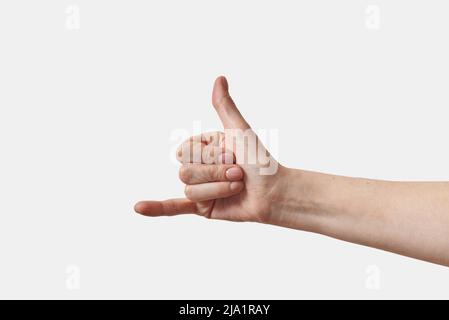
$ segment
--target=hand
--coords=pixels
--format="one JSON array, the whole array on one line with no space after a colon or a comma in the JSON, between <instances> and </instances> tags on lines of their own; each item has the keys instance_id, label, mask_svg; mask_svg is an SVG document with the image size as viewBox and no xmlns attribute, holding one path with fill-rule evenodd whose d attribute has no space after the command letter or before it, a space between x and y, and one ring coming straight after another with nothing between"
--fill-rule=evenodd
<instances>
[{"instance_id":1,"label":"hand","mask_svg":"<svg viewBox=\"0 0 449 320\"><path fill-rule=\"evenodd\" d=\"M146 216L168 216L187 213L194 213L208 218L238 221L252 221L268 223L272 220L272 204L280 191L279 187L284 170L268 153L255 134L240 113L229 94L227 80L223 77L219 77L215 82L212 95L212 103L222 122L225 132L219 132L207 133L190 139L182 144L177 153L178 159L183 164L180 170L180 178L186 185L185 193L187 199L173 199L162 201L143 201L136 204L135 211Z\"/></svg>"}]
</instances>

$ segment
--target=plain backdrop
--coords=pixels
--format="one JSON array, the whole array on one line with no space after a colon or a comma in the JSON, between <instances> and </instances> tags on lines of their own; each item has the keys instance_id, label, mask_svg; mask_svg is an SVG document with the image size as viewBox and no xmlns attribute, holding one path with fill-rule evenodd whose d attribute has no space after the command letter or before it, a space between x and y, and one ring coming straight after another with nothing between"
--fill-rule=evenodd
<instances>
[{"instance_id":1,"label":"plain backdrop","mask_svg":"<svg viewBox=\"0 0 449 320\"><path fill-rule=\"evenodd\" d=\"M449 52L448 41L448 1L387 0L198 1L29 0L0 2L0 298L267 298L449 298L449 272L448 268L304 232L265 225L212 221L191 215L174 218L145 218L132 212L135 201L183 196L183 186L178 180L178 166L171 160L181 132L191 132L198 120L204 130L222 128L209 99L214 78L222 73L228 77L232 94L241 111L254 128L279 130L279 161L287 166L351 176L400 180L449 180L448 119Z\"/></svg>"}]
</instances>

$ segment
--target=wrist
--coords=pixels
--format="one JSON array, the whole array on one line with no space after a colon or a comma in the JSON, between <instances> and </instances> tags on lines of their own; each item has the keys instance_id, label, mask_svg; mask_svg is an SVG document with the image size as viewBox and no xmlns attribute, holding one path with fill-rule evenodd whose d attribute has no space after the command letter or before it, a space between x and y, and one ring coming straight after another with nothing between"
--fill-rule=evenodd
<instances>
[{"instance_id":1,"label":"wrist","mask_svg":"<svg viewBox=\"0 0 449 320\"><path fill-rule=\"evenodd\" d=\"M318 173L301 170L282 167L279 172L277 187L272 200L270 219L269 223L275 225L308 231L317 232L321 232L322 227L326 214L325 214L331 200L326 194L326 185L331 181L325 181L328 179L332 180L332 176Z\"/></svg>"}]
</instances>

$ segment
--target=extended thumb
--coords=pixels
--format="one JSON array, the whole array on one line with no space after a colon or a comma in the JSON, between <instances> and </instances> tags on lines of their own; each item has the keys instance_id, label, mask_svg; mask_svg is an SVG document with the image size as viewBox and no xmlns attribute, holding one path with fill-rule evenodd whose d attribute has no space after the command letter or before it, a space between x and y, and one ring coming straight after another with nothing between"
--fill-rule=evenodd
<instances>
[{"instance_id":1,"label":"extended thumb","mask_svg":"<svg viewBox=\"0 0 449 320\"><path fill-rule=\"evenodd\" d=\"M222 122L225 129L246 129L250 128L248 124L240 113L228 92L228 82L224 76L219 76L215 81L212 96L212 101L213 105L217 112Z\"/></svg>"}]
</instances>

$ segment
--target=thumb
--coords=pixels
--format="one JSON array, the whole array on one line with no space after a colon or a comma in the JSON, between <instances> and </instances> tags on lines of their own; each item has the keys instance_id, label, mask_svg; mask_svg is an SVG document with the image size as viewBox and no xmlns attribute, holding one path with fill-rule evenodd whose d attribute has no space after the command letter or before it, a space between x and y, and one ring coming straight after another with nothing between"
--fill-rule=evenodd
<instances>
[{"instance_id":1,"label":"thumb","mask_svg":"<svg viewBox=\"0 0 449 320\"><path fill-rule=\"evenodd\" d=\"M232 99L229 94L228 87L228 82L224 76L219 76L215 81L212 96L212 103L218 114L225 129L248 129L250 128L248 124L240 113Z\"/></svg>"}]
</instances>

